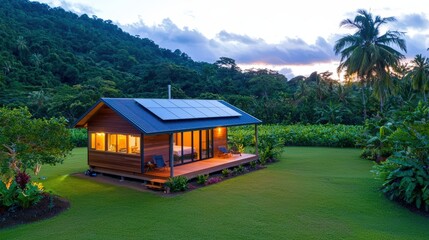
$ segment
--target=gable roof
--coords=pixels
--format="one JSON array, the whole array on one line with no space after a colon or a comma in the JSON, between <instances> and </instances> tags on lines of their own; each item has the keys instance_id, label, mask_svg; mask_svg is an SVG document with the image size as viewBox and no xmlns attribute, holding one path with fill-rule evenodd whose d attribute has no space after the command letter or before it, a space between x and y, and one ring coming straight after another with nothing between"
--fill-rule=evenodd
<instances>
[{"instance_id":1,"label":"gable roof","mask_svg":"<svg viewBox=\"0 0 429 240\"><path fill-rule=\"evenodd\" d=\"M137 129L146 134L152 134L169 133L186 131L219 127L237 126L241 125L258 124L263 123L258 119L236 107L222 100L216 100L226 107L238 113L236 116L227 117L207 118L184 119L170 120L163 120L137 102L143 99L123 98L101 98L98 102L79 119L74 125L74 127L85 127L86 124L90 119L101 107L105 105L129 122Z\"/></svg>"}]
</instances>

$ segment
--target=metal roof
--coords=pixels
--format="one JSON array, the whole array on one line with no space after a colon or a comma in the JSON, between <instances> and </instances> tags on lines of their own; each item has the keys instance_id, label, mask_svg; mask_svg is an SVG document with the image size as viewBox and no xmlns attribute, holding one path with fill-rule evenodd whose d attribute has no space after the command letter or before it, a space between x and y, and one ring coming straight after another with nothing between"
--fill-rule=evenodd
<instances>
[{"instance_id":1,"label":"metal roof","mask_svg":"<svg viewBox=\"0 0 429 240\"><path fill-rule=\"evenodd\" d=\"M238 116L230 117L208 118L190 119L170 120L166 121L161 119L137 102L136 102L134 98L102 98L97 103L74 124L75 127L84 127L89 120L100 108L104 104L128 121L140 131L146 134L154 134L178 132L186 131L219 127L237 126L242 125L258 124L263 123L258 119L236 107L222 100L217 100L222 104L242 115Z\"/></svg>"}]
</instances>

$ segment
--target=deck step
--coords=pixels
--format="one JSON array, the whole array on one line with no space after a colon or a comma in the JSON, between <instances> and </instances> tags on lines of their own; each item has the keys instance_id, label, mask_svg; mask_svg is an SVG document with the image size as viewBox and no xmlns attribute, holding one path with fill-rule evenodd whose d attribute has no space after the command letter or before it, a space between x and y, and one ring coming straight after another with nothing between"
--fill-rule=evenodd
<instances>
[{"instance_id":1,"label":"deck step","mask_svg":"<svg viewBox=\"0 0 429 240\"><path fill-rule=\"evenodd\" d=\"M160 190L164 189L164 184L166 181L165 179L155 178L150 180L149 180L147 184L145 185L147 188Z\"/></svg>"}]
</instances>

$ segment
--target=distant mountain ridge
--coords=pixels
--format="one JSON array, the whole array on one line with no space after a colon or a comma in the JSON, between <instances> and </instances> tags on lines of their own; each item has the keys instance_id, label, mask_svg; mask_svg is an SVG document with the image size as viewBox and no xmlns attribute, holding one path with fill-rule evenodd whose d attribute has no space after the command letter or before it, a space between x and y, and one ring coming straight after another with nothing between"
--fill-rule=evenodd
<instances>
[{"instance_id":1,"label":"distant mountain ridge","mask_svg":"<svg viewBox=\"0 0 429 240\"><path fill-rule=\"evenodd\" d=\"M81 115L101 97L115 97L162 98L167 97L167 85L171 84L174 98L226 99L231 103L262 119L269 118L280 122L282 117L271 118L273 110L282 111L275 99L271 99L276 93L286 91L286 78L277 72L265 69L256 69L243 71L238 67L233 59L222 57L214 63L196 62L180 50L172 50L161 48L150 39L137 37L125 32L109 20L104 20L95 16L79 15L60 8L53 8L47 5L27 0L3 0L0 9L0 106L27 106L35 117L65 116L71 123ZM271 101L269 109L265 101Z\"/></svg>"}]
</instances>

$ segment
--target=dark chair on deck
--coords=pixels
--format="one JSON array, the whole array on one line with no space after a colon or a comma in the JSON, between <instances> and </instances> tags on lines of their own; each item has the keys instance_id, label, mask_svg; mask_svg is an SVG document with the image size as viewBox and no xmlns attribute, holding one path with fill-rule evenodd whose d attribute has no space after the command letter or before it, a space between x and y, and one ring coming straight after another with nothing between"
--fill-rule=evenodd
<instances>
[{"instance_id":1,"label":"dark chair on deck","mask_svg":"<svg viewBox=\"0 0 429 240\"><path fill-rule=\"evenodd\" d=\"M232 156L232 153L224 146L219 146L218 148L220 155L220 156L225 157Z\"/></svg>"},{"instance_id":2,"label":"dark chair on deck","mask_svg":"<svg viewBox=\"0 0 429 240\"><path fill-rule=\"evenodd\" d=\"M165 170L165 169L167 166L164 160L162 155L154 155L153 158L153 160L156 166L156 168Z\"/></svg>"}]
</instances>

